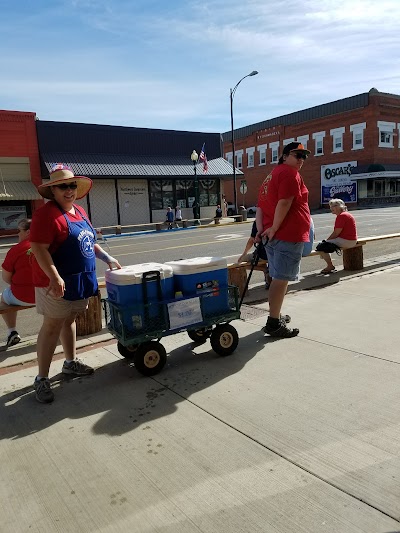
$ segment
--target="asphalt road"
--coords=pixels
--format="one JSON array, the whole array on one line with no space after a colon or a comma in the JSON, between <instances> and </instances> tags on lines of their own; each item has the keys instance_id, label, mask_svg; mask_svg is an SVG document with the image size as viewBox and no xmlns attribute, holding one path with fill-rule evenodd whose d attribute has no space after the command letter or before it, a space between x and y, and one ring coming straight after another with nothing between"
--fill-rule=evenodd
<instances>
[{"instance_id":1,"label":"asphalt road","mask_svg":"<svg viewBox=\"0 0 400 533\"><path fill-rule=\"evenodd\" d=\"M119 260L122 265L126 265L150 262L157 262L161 263L171 260L204 256L239 256L242 252L251 230L252 219L246 224L211 226L191 229L131 236L123 236L107 239L111 254ZM395 207L377 208L353 211L357 223L358 237L366 237L400 232L400 205ZM400 241L396 239L371 243L364 247L364 256L367 260L398 253ZM38 332L41 321L34 310L27 310L19 314L18 330L21 335L32 335ZM330 212L313 214L317 242L324 239L332 232L334 221L334 217ZM302 273L311 272L321 269L325 264L318 258L311 257L303 260L301 269ZM256 271L252 278L252 284L262 283L263 277L262 273ZM98 262L98 276L100 280L104 277L105 267L104 263ZM0 249L0 259L2 263L9 247L3 245ZM1 323L0 339L5 336L5 326ZM341 264L341 258L334 259L335 264ZM4 289L4 284L1 280L0 287Z\"/></svg>"}]
</instances>

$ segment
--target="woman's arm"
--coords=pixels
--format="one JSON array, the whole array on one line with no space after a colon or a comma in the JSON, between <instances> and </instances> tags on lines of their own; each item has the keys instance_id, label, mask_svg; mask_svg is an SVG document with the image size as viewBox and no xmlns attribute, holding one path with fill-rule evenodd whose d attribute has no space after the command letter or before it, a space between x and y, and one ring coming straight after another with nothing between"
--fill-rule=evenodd
<instances>
[{"instance_id":1,"label":"woman's arm","mask_svg":"<svg viewBox=\"0 0 400 533\"><path fill-rule=\"evenodd\" d=\"M13 273L11 272L5 271L7 270L2 269L2 277L3 281L10 285L11 285L11 282Z\"/></svg>"},{"instance_id":2,"label":"woman's arm","mask_svg":"<svg viewBox=\"0 0 400 533\"><path fill-rule=\"evenodd\" d=\"M335 228L331 234L326 240L330 240L335 238L339 236L342 231L343 228Z\"/></svg>"},{"instance_id":3,"label":"woman's arm","mask_svg":"<svg viewBox=\"0 0 400 533\"><path fill-rule=\"evenodd\" d=\"M48 288L48 293L51 293L55 297L63 297L65 289L65 285L64 281L59 274L51 255L48 251L50 244L45 243L31 242L31 248L36 260L43 271L46 274L50 281Z\"/></svg>"},{"instance_id":4,"label":"woman's arm","mask_svg":"<svg viewBox=\"0 0 400 533\"><path fill-rule=\"evenodd\" d=\"M104 251L100 245L96 243L94 246L95 254L98 259L108 264L108 265L111 271L114 265L118 268L116 269L120 269L122 268L118 260L111 256L106 252Z\"/></svg>"}]
</instances>

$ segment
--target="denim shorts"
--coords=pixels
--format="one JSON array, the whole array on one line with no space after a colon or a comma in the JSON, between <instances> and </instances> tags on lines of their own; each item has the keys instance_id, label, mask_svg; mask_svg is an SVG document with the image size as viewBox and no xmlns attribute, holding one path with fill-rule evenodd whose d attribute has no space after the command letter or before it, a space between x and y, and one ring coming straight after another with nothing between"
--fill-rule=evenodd
<instances>
[{"instance_id":1,"label":"denim shorts","mask_svg":"<svg viewBox=\"0 0 400 533\"><path fill-rule=\"evenodd\" d=\"M288 281L297 281L300 270L300 265L304 244L304 242L289 242L276 239L273 239L267 243L266 250L268 258L269 274L273 279Z\"/></svg>"},{"instance_id":2,"label":"denim shorts","mask_svg":"<svg viewBox=\"0 0 400 533\"><path fill-rule=\"evenodd\" d=\"M4 303L8 305L27 306L32 306L36 304L34 304L25 302L18 299L14 296L11 290L11 287L6 287L8 288L5 288L1 296Z\"/></svg>"}]
</instances>

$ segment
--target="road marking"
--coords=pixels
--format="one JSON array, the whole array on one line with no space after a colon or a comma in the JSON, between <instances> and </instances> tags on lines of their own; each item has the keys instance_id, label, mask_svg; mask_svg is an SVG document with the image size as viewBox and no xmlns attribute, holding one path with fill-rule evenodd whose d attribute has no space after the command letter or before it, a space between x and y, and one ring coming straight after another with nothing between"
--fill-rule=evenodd
<instances>
[{"instance_id":1,"label":"road marking","mask_svg":"<svg viewBox=\"0 0 400 533\"><path fill-rule=\"evenodd\" d=\"M218 240L228 240L240 238L244 237L246 235L243 233L239 234L225 234L219 235L214 239Z\"/></svg>"}]
</instances>

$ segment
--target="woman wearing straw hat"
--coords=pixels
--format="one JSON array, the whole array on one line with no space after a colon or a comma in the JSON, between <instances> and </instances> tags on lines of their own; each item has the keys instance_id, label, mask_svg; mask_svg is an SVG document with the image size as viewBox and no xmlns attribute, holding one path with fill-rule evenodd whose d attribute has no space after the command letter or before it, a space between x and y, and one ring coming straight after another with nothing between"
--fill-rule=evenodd
<instances>
[{"instance_id":1,"label":"woman wearing straw hat","mask_svg":"<svg viewBox=\"0 0 400 533\"><path fill-rule=\"evenodd\" d=\"M50 366L59 337L66 357L61 371L66 374L81 376L92 374L94 370L76 358L76 315L87 308L88 300L98 290L95 266L96 257L112 267L122 268L119 262L104 251L95 241L95 232L83 208L73 203L88 194L92 186L92 180L84 176L75 176L71 168L61 163L52 166L49 180L38 187L39 194L50 201L33 213L30 235L32 250L34 257L32 264L33 282L35 286L36 307L38 313L43 315L43 323L37 338L38 375L34 383L37 401L50 404L55 398L48 377Z\"/></svg>"}]
</instances>

